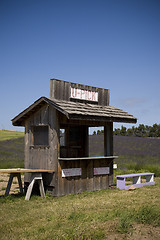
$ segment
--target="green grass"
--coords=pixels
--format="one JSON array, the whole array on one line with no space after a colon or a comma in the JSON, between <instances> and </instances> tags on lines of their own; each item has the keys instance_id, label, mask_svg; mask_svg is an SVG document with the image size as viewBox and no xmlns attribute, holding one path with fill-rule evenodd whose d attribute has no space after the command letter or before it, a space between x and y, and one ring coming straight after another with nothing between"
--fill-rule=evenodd
<instances>
[{"instance_id":1,"label":"green grass","mask_svg":"<svg viewBox=\"0 0 160 240\"><path fill-rule=\"evenodd\" d=\"M155 228L160 234L160 179L156 177L156 185L139 188L134 191L116 190L118 189L110 190L111 189L92 192L85 192L81 194L64 196L65 197L54 198L48 195L44 200L37 196L32 196L30 201L25 201L24 196L18 195L14 195L6 197L0 197L0 239L14 239L28 239L32 240L53 239L83 240L112 239L127 239L127 237L135 231L135 226L140 225L144 228L150 226L150 232L154 232Z\"/></svg>"},{"instance_id":2,"label":"green grass","mask_svg":"<svg viewBox=\"0 0 160 240\"><path fill-rule=\"evenodd\" d=\"M22 137L24 136L24 132L22 131L14 131L4 130L0 129L0 141L8 140L9 139L13 139L17 138Z\"/></svg>"},{"instance_id":3,"label":"green grass","mask_svg":"<svg viewBox=\"0 0 160 240\"><path fill-rule=\"evenodd\" d=\"M9 139L4 141L0 141L0 168L9 168L24 167L24 137L20 137L22 138L17 138Z\"/></svg>"},{"instance_id":4,"label":"green grass","mask_svg":"<svg viewBox=\"0 0 160 240\"><path fill-rule=\"evenodd\" d=\"M143 157L138 155L132 156L127 155L123 156L119 156L117 160L116 158L116 163L118 164L118 168L121 173L125 173L125 171L129 171L130 173L143 172L151 172L155 173L155 176L160 177L160 165L156 156L148 157L147 156Z\"/></svg>"},{"instance_id":5,"label":"green grass","mask_svg":"<svg viewBox=\"0 0 160 240\"><path fill-rule=\"evenodd\" d=\"M81 194L64 196L65 197L54 198L48 195L44 200L37 196L32 196L30 201L25 201L23 196L19 194L6 197L0 195L0 239L6 240L10 239L14 240L18 239L41 240L47 239L56 240L80 240L125 239L135 233L138 225L145 231L138 232L138 237L142 233L142 238L146 237L150 238L150 234L160 240L160 178L155 178L157 185L143 187L133 191L129 191L113 189L104 190L93 192L85 192ZM0 136L0 141L6 133L7 140L0 142L0 168L23 167L24 161L24 140L14 133L10 135L10 131L1 132L5 133ZM115 175L126 173L143 172L150 171L155 172L158 177L160 172L158 162L158 158L149 156L145 158L138 156L133 156L130 162L130 156L120 156L117 162L119 168L115 171ZM146 231L149 227L148 235L146 235ZM114 178L116 185L116 178Z\"/></svg>"}]
</instances>

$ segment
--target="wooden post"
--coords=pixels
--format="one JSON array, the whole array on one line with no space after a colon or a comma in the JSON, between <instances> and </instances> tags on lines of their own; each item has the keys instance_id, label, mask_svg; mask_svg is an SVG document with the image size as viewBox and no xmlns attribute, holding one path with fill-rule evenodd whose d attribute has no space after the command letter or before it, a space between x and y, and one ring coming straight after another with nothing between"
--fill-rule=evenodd
<instances>
[{"instance_id":1,"label":"wooden post","mask_svg":"<svg viewBox=\"0 0 160 240\"><path fill-rule=\"evenodd\" d=\"M83 139L84 145L81 147L85 147L84 148L83 156L88 157L89 155L89 141L88 130L88 126L83 126L83 133L84 131Z\"/></svg>"},{"instance_id":2,"label":"wooden post","mask_svg":"<svg viewBox=\"0 0 160 240\"><path fill-rule=\"evenodd\" d=\"M110 127L111 126L107 125L105 126L104 127L104 156L110 156L111 155L110 150L110 145L111 147L110 140Z\"/></svg>"},{"instance_id":3,"label":"wooden post","mask_svg":"<svg viewBox=\"0 0 160 240\"><path fill-rule=\"evenodd\" d=\"M113 122L109 123L105 126L104 127L104 156L113 156L113 123L111 123ZM113 158L109 163L110 170L109 179L109 186L113 185Z\"/></svg>"},{"instance_id":4,"label":"wooden post","mask_svg":"<svg viewBox=\"0 0 160 240\"><path fill-rule=\"evenodd\" d=\"M55 196L57 196L59 186L58 185L58 159L60 150L59 141L59 120L58 118L59 116L56 110L52 108L49 108L49 117L50 131L49 135L50 149L50 153L49 160L50 158L49 167L50 169L54 169L55 173L53 176L52 184L54 185L54 189L53 194Z\"/></svg>"},{"instance_id":5,"label":"wooden post","mask_svg":"<svg viewBox=\"0 0 160 240\"><path fill-rule=\"evenodd\" d=\"M110 123L104 126L104 156L112 156L113 154L113 123Z\"/></svg>"}]
</instances>

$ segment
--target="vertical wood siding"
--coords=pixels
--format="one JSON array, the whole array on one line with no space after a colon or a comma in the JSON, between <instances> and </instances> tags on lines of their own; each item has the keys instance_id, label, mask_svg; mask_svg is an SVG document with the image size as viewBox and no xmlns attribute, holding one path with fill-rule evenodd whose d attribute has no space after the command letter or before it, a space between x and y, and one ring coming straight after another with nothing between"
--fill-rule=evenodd
<instances>
[{"instance_id":1,"label":"vertical wood siding","mask_svg":"<svg viewBox=\"0 0 160 240\"><path fill-rule=\"evenodd\" d=\"M45 176L44 182L47 182L50 186L54 187L54 193L56 196L56 185L58 177L57 174L58 163L59 141L58 131L59 127L58 126L58 122L57 111L46 104L46 105L42 107L29 118L26 120L25 125L25 168L38 169L48 169L55 170L56 173L54 173L51 179L51 174L44 174ZM33 143L33 137L32 130L33 126L44 126L42 125L46 125L48 126L49 136L49 145L47 146L34 146ZM25 174L25 182L29 182L30 180L30 174Z\"/></svg>"},{"instance_id":2,"label":"vertical wood siding","mask_svg":"<svg viewBox=\"0 0 160 240\"><path fill-rule=\"evenodd\" d=\"M56 99L68 101L72 100L74 99L70 99L70 91L71 87L74 88L80 89L87 90L95 92L95 91L98 92L98 105L105 105L103 106L109 105L110 93L109 89L106 89L89 86L76 83L73 83L59 80L55 79L51 79L50 82L50 98L54 98ZM80 101L76 99L75 101ZM88 102L86 101L84 100L84 102ZM82 100L81 102L83 102Z\"/></svg>"},{"instance_id":3,"label":"vertical wood siding","mask_svg":"<svg viewBox=\"0 0 160 240\"><path fill-rule=\"evenodd\" d=\"M104 160L102 159L100 160L78 160L70 161L59 161L58 176L58 192L57 196L66 195L70 193L79 193L85 191L93 191L102 189L106 189L110 186L110 182L109 178L112 178L111 174L112 172L108 175L94 175L94 168L97 167L111 167L111 165L112 159L108 160ZM81 168L82 170L82 174L81 176L71 177L63 177L62 179L62 169L66 169L67 168Z\"/></svg>"},{"instance_id":4,"label":"vertical wood siding","mask_svg":"<svg viewBox=\"0 0 160 240\"><path fill-rule=\"evenodd\" d=\"M60 157L59 133L61 116L55 109L51 107L46 104L34 113L26 120L25 125L25 168L29 168L50 169L55 171L55 174L51 175L45 174L44 178L44 182L48 184L48 186L53 187L52 193L54 196L58 196L65 195L71 193L79 193L85 191L92 191L96 190L105 189L113 184L113 159L90 160L58 161L58 157ZM49 146L34 146L32 132L33 126L44 126L48 124L49 130ZM82 122L79 122L79 128L81 128L81 139L77 139L81 146L78 150L81 156L88 156L88 126L82 125ZM113 124L109 122L105 128L105 133L104 142L105 148L104 150L107 155L109 150L111 156L113 153L113 147L112 143L113 139ZM68 168L82 168L82 175L74 177L68 177L62 178L62 170ZM110 175L94 175L94 167L110 167ZM25 182L30 182L30 174L25 174ZM107 142L110 141L110 144L108 148ZM76 151L76 148L73 150ZM75 126L71 125L73 127Z\"/></svg>"}]
</instances>

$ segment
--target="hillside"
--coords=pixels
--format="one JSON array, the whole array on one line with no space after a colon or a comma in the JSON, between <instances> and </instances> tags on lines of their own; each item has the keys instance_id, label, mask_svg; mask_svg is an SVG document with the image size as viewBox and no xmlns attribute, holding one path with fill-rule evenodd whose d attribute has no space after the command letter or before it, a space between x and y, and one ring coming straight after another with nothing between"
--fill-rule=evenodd
<instances>
[{"instance_id":1,"label":"hillside","mask_svg":"<svg viewBox=\"0 0 160 240\"><path fill-rule=\"evenodd\" d=\"M4 130L0 129L0 141L8 140L17 138L22 137L24 136L24 132L22 131L18 131Z\"/></svg>"},{"instance_id":2,"label":"hillside","mask_svg":"<svg viewBox=\"0 0 160 240\"><path fill-rule=\"evenodd\" d=\"M8 140L2 141L1 139L0 144L0 168L7 168L20 167L24 167L24 137L20 137L22 138L15 138Z\"/></svg>"}]
</instances>

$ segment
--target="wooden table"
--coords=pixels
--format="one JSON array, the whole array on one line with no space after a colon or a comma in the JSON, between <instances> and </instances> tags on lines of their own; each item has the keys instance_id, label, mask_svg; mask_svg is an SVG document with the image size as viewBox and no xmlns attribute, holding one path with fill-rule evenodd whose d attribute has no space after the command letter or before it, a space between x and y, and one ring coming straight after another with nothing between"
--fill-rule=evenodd
<instances>
[{"instance_id":1,"label":"wooden table","mask_svg":"<svg viewBox=\"0 0 160 240\"><path fill-rule=\"evenodd\" d=\"M13 180L14 177L17 177L20 190L21 193L23 193L23 190L21 177L21 173L31 173L31 180L26 193L25 200L29 200L30 198L34 183L36 182L34 181L38 181L41 197L45 197L44 185L43 184L42 173L54 173L54 171L53 170L39 169L29 169L17 168L15 169L0 169L0 173L6 173L10 174L10 175L7 186L5 193L5 197L6 196L9 194L10 190Z\"/></svg>"}]
</instances>

